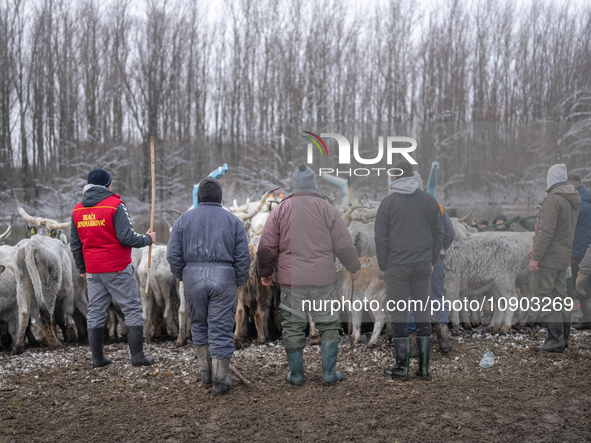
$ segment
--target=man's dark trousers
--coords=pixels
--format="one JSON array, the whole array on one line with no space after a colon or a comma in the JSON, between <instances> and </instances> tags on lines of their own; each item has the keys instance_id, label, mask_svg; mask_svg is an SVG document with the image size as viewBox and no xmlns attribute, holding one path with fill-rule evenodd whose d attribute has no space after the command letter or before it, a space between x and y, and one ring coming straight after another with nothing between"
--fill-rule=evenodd
<instances>
[{"instance_id":1,"label":"man's dark trousers","mask_svg":"<svg viewBox=\"0 0 591 443\"><path fill-rule=\"evenodd\" d=\"M414 313L417 336L430 337L432 331L430 317L430 301L432 267L431 262L408 266L388 267L385 278L388 302L387 307L390 312L393 337L408 337L407 314L410 302ZM408 300L409 292L414 303Z\"/></svg>"}]
</instances>

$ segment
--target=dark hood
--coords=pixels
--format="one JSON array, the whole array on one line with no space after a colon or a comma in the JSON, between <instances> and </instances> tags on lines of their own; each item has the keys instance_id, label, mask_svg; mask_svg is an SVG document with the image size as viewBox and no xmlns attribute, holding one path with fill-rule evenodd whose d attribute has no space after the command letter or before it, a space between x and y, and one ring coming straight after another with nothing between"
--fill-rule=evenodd
<instances>
[{"instance_id":1,"label":"dark hood","mask_svg":"<svg viewBox=\"0 0 591 443\"><path fill-rule=\"evenodd\" d=\"M98 185L86 185L84 189L84 194L83 198L81 202L84 207L91 207L96 206L100 202L106 198L111 196L115 194L107 189L106 187Z\"/></svg>"},{"instance_id":2,"label":"dark hood","mask_svg":"<svg viewBox=\"0 0 591 443\"><path fill-rule=\"evenodd\" d=\"M208 176L199 184L198 195L198 203L206 202L221 203L222 199L222 189L221 185L218 180L213 177Z\"/></svg>"}]
</instances>

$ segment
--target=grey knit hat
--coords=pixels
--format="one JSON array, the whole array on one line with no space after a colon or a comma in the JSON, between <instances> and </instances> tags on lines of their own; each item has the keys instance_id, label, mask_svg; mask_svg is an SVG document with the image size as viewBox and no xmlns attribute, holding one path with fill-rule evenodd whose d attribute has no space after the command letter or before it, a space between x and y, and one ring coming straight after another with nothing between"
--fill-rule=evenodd
<instances>
[{"instance_id":1,"label":"grey knit hat","mask_svg":"<svg viewBox=\"0 0 591 443\"><path fill-rule=\"evenodd\" d=\"M319 192L316 182L315 174L311 169L304 164L300 164L298 168L294 171L293 176L293 181L294 191L301 191L303 190Z\"/></svg>"}]
</instances>

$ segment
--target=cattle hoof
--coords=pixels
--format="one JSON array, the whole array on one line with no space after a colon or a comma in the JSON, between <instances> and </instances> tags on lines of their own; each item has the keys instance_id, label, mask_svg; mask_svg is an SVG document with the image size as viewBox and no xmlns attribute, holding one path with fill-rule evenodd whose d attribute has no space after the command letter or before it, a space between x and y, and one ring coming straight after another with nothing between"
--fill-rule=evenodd
<instances>
[{"instance_id":1,"label":"cattle hoof","mask_svg":"<svg viewBox=\"0 0 591 443\"><path fill-rule=\"evenodd\" d=\"M477 328L481 325L480 324L479 322L471 322L473 328Z\"/></svg>"},{"instance_id":2,"label":"cattle hoof","mask_svg":"<svg viewBox=\"0 0 591 443\"><path fill-rule=\"evenodd\" d=\"M177 339L175 343L175 347L183 347L185 345L185 341L187 340L183 339Z\"/></svg>"},{"instance_id":3,"label":"cattle hoof","mask_svg":"<svg viewBox=\"0 0 591 443\"><path fill-rule=\"evenodd\" d=\"M453 324L452 327L451 331L453 336L459 335L460 331L459 326L458 324Z\"/></svg>"},{"instance_id":4,"label":"cattle hoof","mask_svg":"<svg viewBox=\"0 0 591 443\"><path fill-rule=\"evenodd\" d=\"M12 351L12 355L19 355L25 352L25 348L24 344L21 344L17 345L15 344Z\"/></svg>"},{"instance_id":5,"label":"cattle hoof","mask_svg":"<svg viewBox=\"0 0 591 443\"><path fill-rule=\"evenodd\" d=\"M465 330L472 330L472 324L468 322L464 322L463 321L462 326L464 329Z\"/></svg>"},{"instance_id":6,"label":"cattle hoof","mask_svg":"<svg viewBox=\"0 0 591 443\"><path fill-rule=\"evenodd\" d=\"M374 343L370 341L367 345L367 348L371 349L377 346L377 343Z\"/></svg>"},{"instance_id":7,"label":"cattle hoof","mask_svg":"<svg viewBox=\"0 0 591 443\"><path fill-rule=\"evenodd\" d=\"M64 346L61 342L57 341L55 343L51 343L49 344L49 348L52 352L53 351L57 349L63 348Z\"/></svg>"},{"instance_id":8,"label":"cattle hoof","mask_svg":"<svg viewBox=\"0 0 591 443\"><path fill-rule=\"evenodd\" d=\"M509 324L503 324L500 328L499 333L503 335L508 334L511 328L511 325Z\"/></svg>"}]
</instances>

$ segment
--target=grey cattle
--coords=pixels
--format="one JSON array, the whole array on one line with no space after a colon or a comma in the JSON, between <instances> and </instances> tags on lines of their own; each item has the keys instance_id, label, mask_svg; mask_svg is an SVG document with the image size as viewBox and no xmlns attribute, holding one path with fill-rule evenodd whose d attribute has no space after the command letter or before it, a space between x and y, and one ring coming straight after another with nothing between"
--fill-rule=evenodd
<instances>
[{"instance_id":1,"label":"grey cattle","mask_svg":"<svg viewBox=\"0 0 591 443\"><path fill-rule=\"evenodd\" d=\"M73 318L77 331L77 342L88 342L88 337L86 319L88 311L88 301L86 279L82 277L75 263L72 252L69 247L65 249L70 260L72 272L72 283L74 310ZM65 324L65 318L58 305L56 306L55 317L56 323L62 327L62 324Z\"/></svg>"},{"instance_id":2,"label":"grey cattle","mask_svg":"<svg viewBox=\"0 0 591 443\"><path fill-rule=\"evenodd\" d=\"M464 227L456 221L452 221L456 235L454 242L446 252L444 264L447 271L445 277L445 297L452 303L457 300L471 302L473 294L492 293L495 303L503 297L508 303L511 297L517 298L515 290L515 282L521 266L527 253L526 247L519 241L515 239L501 236L472 238L468 236ZM511 327L512 319L514 312L509 309L502 312L495 308L493 316L488 328L496 333L507 333ZM453 309L453 303L450 312L450 319L452 323L454 332L458 333L460 321L467 325L471 324L466 310Z\"/></svg>"},{"instance_id":3,"label":"grey cattle","mask_svg":"<svg viewBox=\"0 0 591 443\"><path fill-rule=\"evenodd\" d=\"M175 320L178 320L178 315L179 303L178 296L179 290L178 285L179 283L170 271L170 267L166 259L166 253L167 249L166 245L156 244L152 248L152 253L149 289L147 295L145 292L148 276L148 248L144 249L140 263L138 267L139 289L143 307L144 333L146 343L150 343L155 331L155 316L158 310L162 310L162 316L167 328L168 333L173 336L178 336L179 328Z\"/></svg>"},{"instance_id":4,"label":"grey cattle","mask_svg":"<svg viewBox=\"0 0 591 443\"><path fill-rule=\"evenodd\" d=\"M53 314L57 303L64 316L66 325L71 325L74 306L72 283L72 268L70 260L66 251L67 247L60 241L44 235L34 235L31 239L21 241L17 246L14 258L16 279L19 323L17 336L12 353L24 353L24 340L27 327L31 316L39 319L48 344L51 349L61 346L55 334L53 326ZM65 337L71 336L71 332L63 331Z\"/></svg>"},{"instance_id":5,"label":"grey cattle","mask_svg":"<svg viewBox=\"0 0 591 443\"><path fill-rule=\"evenodd\" d=\"M533 242L534 232L497 232L491 231L485 232L470 234L470 239L504 237L516 240L522 244L527 252L533 248ZM520 296L531 300L533 293L531 282L531 273L529 270L529 259L525 255L516 277L516 288L520 291ZM513 327L518 328L534 322L538 314L535 310L529 309L520 311L517 321Z\"/></svg>"},{"instance_id":6,"label":"grey cattle","mask_svg":"<svg viewBox=\"0 0 591 443\"><path fill-rule=\"evenodd\" d=\"M358 221L353 221L347 226L352 238L359 257L371 257L376 255L374 227L374 222L365 223Z\"/></svg>"},{"instance_id":7,"label":"grey cattle","mask_svg":"<svg viewBox=\"0 0 591 443\"><path fill-rule=\"evenodd\" d=\"M7 331L11 338L13 343L16 341L18 329L18 314L16 292L16 278L13 264L13 260L16 249L10 246L0 246L0 321L6 324Z\"/></svg>"}]
</instances>

